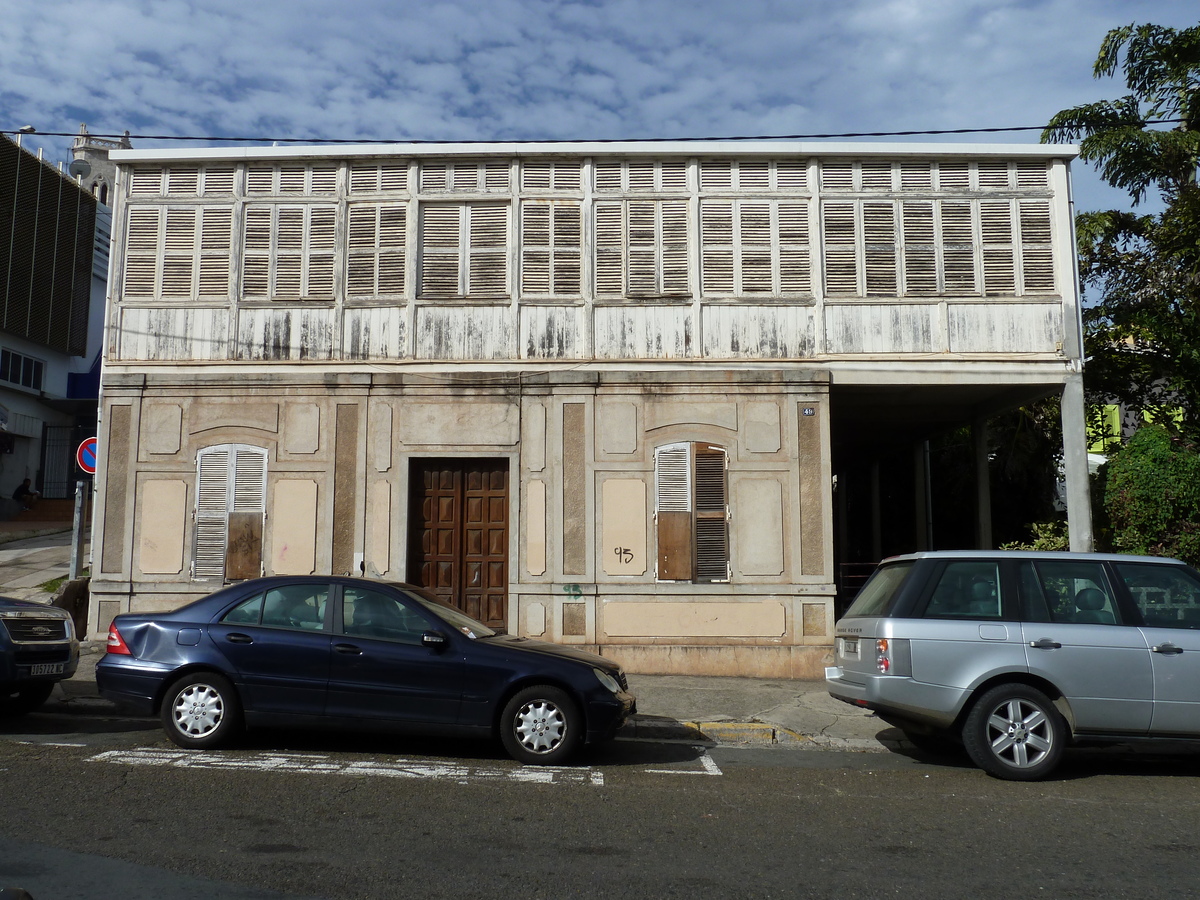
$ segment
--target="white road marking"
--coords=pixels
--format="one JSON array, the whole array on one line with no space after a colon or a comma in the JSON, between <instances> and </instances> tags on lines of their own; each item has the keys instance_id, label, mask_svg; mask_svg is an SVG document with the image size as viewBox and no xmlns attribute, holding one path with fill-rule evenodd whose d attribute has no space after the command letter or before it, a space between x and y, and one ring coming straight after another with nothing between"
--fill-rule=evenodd
<instances>
[{"instance_id":1,"label":"white road marking","mask_svg":"<svg viewBox=\"0 0 1200 900\"><path fill-rule=\"evenodd\" d=\"M23 740L13 742L24 745L37 746L63 747L80 748L88 745L81 743L60 742L42 741L30 741Z\"/></svg>"},{"instance_id":2,"label":"white road marking","mask_svg":"<svg viewBox=\"0 0 1200 900\"><path fill-rule=\"evenodd\" d=\"M346 761L319 754L297 753L242 753L203 751L140 749L108 751L98 754L88 760L126 765L261 771L282 771L312 774L329 774L448 780L463 784L492 781L543 784L582 784L604 786L604 775L589 768L528 766L508 767L499 765L439 761L433 762L401 758L387 761Z\"/></svg>"},{"instance_id":3,"label":"white road marking","mask_svg":"<svg viewBox=\"0 0 1200 900\"><path fill-rule=\"evenodd\" d=\"M724 775L713 759L708 755L707 750L703 750L699 758L699 761L702 767L701 771L686 769L650 769L644 770L648 773L659 774L684 775L694 775L717 776Z\"/></svg>"}]
</instances>

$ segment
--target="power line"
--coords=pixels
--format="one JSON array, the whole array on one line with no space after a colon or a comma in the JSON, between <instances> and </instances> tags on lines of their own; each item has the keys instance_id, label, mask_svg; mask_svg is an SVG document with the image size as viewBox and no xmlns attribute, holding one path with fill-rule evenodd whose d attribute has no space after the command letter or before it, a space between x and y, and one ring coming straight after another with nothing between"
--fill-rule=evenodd
<instances>
[{"instance_id":1,"label":"power line","mask_svg":"<svg viewBox=\"0 0 1200 900\"><path fill-rule=\"evenodd\" d=\"M127 139L174 141L281 144L432 144L449 143L475 145L500 143L513 144L540 144L652 142L700 142L840 139L847 138L922 136L1038 131L1044 131L1049 125L1024 126L860 132L794 134L776 135L738 135L728 136L580 139L455 140L339 138L303 138L138 134L124 133L87 133L85 137L116 140ZM48 137L80 137L81 132L47 132L32 130L27 126L21 129L0 129L0 134ZM1144 121L1143 125L1179 124L1183 119L1156 119Z\"/></svg>"}]
</instances>

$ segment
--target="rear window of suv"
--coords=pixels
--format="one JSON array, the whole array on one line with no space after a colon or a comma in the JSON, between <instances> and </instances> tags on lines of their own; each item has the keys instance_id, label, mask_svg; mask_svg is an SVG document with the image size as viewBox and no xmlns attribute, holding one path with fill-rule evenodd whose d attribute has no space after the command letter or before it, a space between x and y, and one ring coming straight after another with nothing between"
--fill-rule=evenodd
<instances>
[{"instance_id":1,"label":"rear window of suv","mask_svg":"<svg viewBox=\"0 0 1200 900\"><path fill-rule=\"evenodd\" d=\"M879 567L873 574L858 594L844 617L871 617L886 616L898 594L899 590L912 568L912 561Z\"/></svg>"}]
</instances>

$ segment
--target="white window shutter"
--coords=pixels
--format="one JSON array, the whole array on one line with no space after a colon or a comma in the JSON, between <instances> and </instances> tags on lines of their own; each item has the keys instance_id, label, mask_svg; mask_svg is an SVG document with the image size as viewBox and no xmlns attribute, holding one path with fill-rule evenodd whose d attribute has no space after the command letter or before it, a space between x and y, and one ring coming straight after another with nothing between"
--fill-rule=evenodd
<instances>
[{"instance_id":1,"label":"white window shutter","mask_svg":"<svg viewBox=\"0 0 1200 900\"><path fill-rule=\"evenodd\" d=\"M508 292L507 272L508 248L508 216L509 206L505 204L474 204L469 207L469 247L467 295L488 297L505 296Z\"/></svg>"},{"instance_id":2,"label":"white window shutter","mask_svg":"<svg viewBox=\"0 0 1200 900\"><path fill-rule=\"evenodd\" d=\"M1016 293L1012 216L1012 205L1009 200L996 201L981 201L980 206L983 263L984 295L1012 295Z\"/></svg>"},{"instance_id":3,"label":"white window shutter","mask_svg":"<svg viewBox=\"0 0 1200 900\"><path fill-rule=\"evenodd\" d=\"M827 201L821 206L823 219L826 292L830 294L858 294L857 229L856 225L855 202Z\"/></svg>"},{"instance_id":4,"label":"white window shutter","mask_svg":"<svg viewBox=\"0 0 1200 900\"><path fill-rule=\"evenodd\" d=\"M892 201L871 202L863 202L863 227L865 247L865 261L866 295L893 296L898 293L897 274L897 255L895 221L895 208Z\"/></svg>"},{"instance_id":5,"label":"white window shutter","mask_svg":"<svg viewBox=\"0 0 1200 900\"><path fill-rule=\"evenodd\" d=\"M449 205L423 207L421 214L421 272L420 295L427 297L453 297L459 295L460 252L462 207Z\"/></svg>"},{"instance_id":6,"label":"white window shutter","mask_svg":"<svg viewBox=\"0 0 1200 900\"><path fill-rule=\"evenodd\" d=\"M733 202L726 200L704 200L701 205L701 232L703 245L702 258L702 289L705 294L732 295L735 290L735 240L733 218Z\"/></svg>"},{"instance_id":7,"label":"white window shutter","mask_svg":"<svg viewBox=\"0 0 1200 900\"><path fill-rule=\"evenodd\" d=\"M597 293L610 296L623 294L625 286L625 248L624 207L619 203L598 203L594 205L595 228L595 276Z\"/></svg>"},{"instance_id":8,"label":"white window shutter","mask_svg":"<svg viewBox=\"0 0 1200 900\"><path fill-rule=\"evenodd\" d=\"M192 570L193 576L199 578L223 576L225 556L231 450L224 448L216 448L200 452L198 459L197 501L195 523L196 528Z\"/></svg>"}]
</instances>

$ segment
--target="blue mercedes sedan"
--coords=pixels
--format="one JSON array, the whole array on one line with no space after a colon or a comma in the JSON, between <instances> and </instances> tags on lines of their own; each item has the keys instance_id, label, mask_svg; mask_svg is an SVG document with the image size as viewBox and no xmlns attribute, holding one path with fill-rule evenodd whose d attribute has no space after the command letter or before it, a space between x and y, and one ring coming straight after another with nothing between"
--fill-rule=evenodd
<instances>
[{"instance_id":1,"label":"blue mercedes sedan","mask_svg":"<svg viewBox=\"0 0 1200 900\"><path fill-rule=\"evenodd\" d=\"M439 601L419 586L350 577L276 576L238 583L171 612L117 615L109 629L107 651L95 669L100 694L143 715L159 715L168 738L184 748L207 749L230 744L244 727L315 726L499 739L509 754L522 763L561 765L584 745L608 740L637 708L623 671L614 661L570 647L501 634Z\"/></svg>"}]
</instances>

